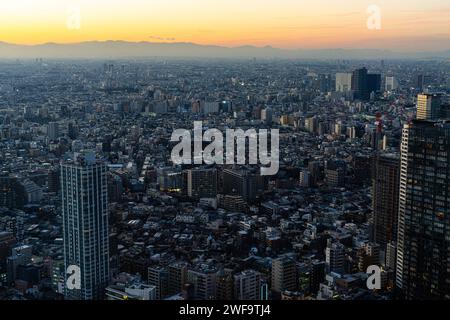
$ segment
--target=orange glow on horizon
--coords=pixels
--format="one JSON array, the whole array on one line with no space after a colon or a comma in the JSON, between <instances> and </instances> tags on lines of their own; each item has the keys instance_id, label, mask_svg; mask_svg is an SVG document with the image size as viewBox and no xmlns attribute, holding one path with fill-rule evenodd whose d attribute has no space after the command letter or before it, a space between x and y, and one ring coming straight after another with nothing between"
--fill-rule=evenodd
<instances>
[{"instance_id":1,"label":"orange glow on horizon","mask_svg":"<svg viewBox=\"0 0 450 320\"><path fill-rule=\"evenodd\" d=\"M37 44L49 42L66 43L114 40L160 42L190 42L199 44L233 46L249 45L264 46L269 45L282 48L374 48L414 49L418 41L426 40L431 49L450 49L450 6L446 0L428 0L425 5L422 0L412 0L406 6L402 0L379 0L375 1L358 0L317 0L313 2L301 0L157 0L152 1L138 0L128 0L125 6L121 0L100 1L77 0L1 0L0 5L0 41L21 44ZM368 30L366 22L370 15L366 10L374 1L381 8L381 30ZM79 13L79 28L68 28L74 13Z\"/></svg>"}]
</instances>

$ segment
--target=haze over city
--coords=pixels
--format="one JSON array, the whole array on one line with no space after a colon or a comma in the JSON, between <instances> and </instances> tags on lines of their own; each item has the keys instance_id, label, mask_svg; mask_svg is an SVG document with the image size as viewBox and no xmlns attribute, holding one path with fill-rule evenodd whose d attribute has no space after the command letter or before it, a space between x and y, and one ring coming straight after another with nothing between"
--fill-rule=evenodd
<instances>
[{"instance_id":1,"label":"haze over city","mask_svg":"<svg viewBox=\"0 0 450 320\"><path fill-rule=\"evenodd\" d=\"M126 310L121 319L137 315L138 306L128 300L143 300L144 314L202 318L269 318L284 311L301 316L309 306L315 319L382 313L381 320L392 314L384 308L402 299L415 302L400 305L403 319L416 301L450 300L450 7L449 1L351 0L98 0L0 0L0 306L7 301L60 301L44 312L52 315L55 305L65 306L65 301L128 301L121 304L108 304L107 311ZM65 319L67 311L87 311L73 306L55 314ZM26 309L14 304L14 315ZM322 301L335 301L330 309ZM376 306L361 301L377 301ZM359 312L354 306L368 307Z\"/></svg>"}]
</instances>

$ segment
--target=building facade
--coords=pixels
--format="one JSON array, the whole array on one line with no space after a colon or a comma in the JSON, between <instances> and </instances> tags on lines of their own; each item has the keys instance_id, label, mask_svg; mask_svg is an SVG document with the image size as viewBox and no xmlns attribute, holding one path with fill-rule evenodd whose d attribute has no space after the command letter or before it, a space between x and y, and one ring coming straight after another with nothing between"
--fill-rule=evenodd
<instances>
[{"instance_id":1,"label":"building facade","mask_svg":"<svg viewBox=\"0 0 450 320\"><path fill-rule=\"evenodd\" d=\"M450 123L446 121L422 121L416 120L404 126L402 135L398 233L398 242L396 276L396 285L406 299L437 299L450 298L450 208L450 184L448 178L450 174Z\"/></svg>"},{"instance_id":2,"label":"building facade","mask_svg":"<svg viewBox=\"0 0 450 320\"><path fill-rule=\"evenodd\" d=\"M375 174L373 179L372 200L374 219L374 239L376 243L380 244L383 251L385 250L388 242L392 241L396 241L397 234L398 207L400 172L400 157L396 154L379 154L376 159L375 170Z\"/></svg>"},{"instance_id":3,"label":"building facade","mask_svg":"<svg viewBox=\"0 0 450 320\"><path fill-rule=\"evenodd\" d=\"M105 164L95 159L95 155L87 153L83 155L75 155L74 160L61 164L61 178L63 225L64 253L66 270L71 266L79 266L80 274L80 289L71 289L66 287L65 294L67 299L80 300L90 300L103 298L105 289L108 284L109 276L109 237L108 214L107 183L107 168Z\"/></svg>"}]
</instances>

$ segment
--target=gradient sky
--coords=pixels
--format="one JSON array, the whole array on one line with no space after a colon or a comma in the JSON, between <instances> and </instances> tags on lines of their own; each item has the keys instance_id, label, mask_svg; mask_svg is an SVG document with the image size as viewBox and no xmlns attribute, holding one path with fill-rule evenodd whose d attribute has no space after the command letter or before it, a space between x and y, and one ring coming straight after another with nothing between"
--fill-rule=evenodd
<instances>
[{"instance_id":1,"label":"gradient sky","mask_svg":"<svg viewBox=\"0 0 450 320\"><path fill-rule=\"evenodd\" d=\"M432 50L450 49L450 1L445 0L243 0L0 0L0 41L24 44L34 44L50 42L68 43L92 40L115 40L165 42L189 42L230 46L251 45L263 46L268 45L284 48L380 48L410 51L427 49ZM373 3L381 8L381 30L369 30L366 25L369 14L366 9ZM81 28L72 30L67 27L67 21L70 14L70 7L80 8Z\"/></svg>"}]
</instances>

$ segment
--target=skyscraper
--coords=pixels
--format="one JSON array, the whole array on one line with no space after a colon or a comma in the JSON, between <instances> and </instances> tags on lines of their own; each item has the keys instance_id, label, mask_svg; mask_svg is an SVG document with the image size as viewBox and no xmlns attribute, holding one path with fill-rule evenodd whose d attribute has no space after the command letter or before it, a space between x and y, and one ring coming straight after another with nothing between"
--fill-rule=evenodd
<instances>
[{"instance_id":1,"label":"skyscraper","mask_svg":"<svg viewBox=\"0 0 450 320\"><path fill-rule=\"evenodd\" d=\"M105 164L96 160L93 153L87 152L83 154L75 154L74 160L61 164L61 178L63 225L64 251L66 271L70 265L79 267L80 273L80 289L74 289L66 288L66 298L77 300L89 300L102 298L109 279L109 239L108 216L107 181L107 168Z\"/></svg>"},{"instance_id":2,"label":"skyscraper","mask_svg":"<svg viewBox=\"0 0 450 320\"><path fill-rule=\"evenodd\" d=\"M372 201L374 220L374 238L376 243L380 244L383 251L385 251L387 243L391 241L396 241L397 235L398 205L399 194L400 164L400 159L397 154L387 153L377 155L375 166L375 174L373 180Z\"/></svg>"},{"instance_id":3,"label":"skyscraper","mask_svg":"<svg viewBox=\"0 0 450 320\"><path fill-rule=\"evenodd\" d=\"M368 74L367 70L366 68L362 68L354 71L352 75L352 89L354 93L354 98L362 100L368 100L372 92L377 93L381 90L381 74Z\"/></svg>"},{"instance_id":4,"label":"skyscraper","mask_svg":"<svg viewBox=\"0 0 450 320\"><path fill-rule=\"evenodd\" d=\"M352 86L351 88L354 92L354 97L357 99L367 100L369 97L370 92L368 91L367 82L367 70L366 68L362 68L354 71L352 75Z\"/></svg>"},{"instance_id":5,"label":"skyscraper","mask_svg":"<svg viewBox=\"0 0 450 320\"><path fill-rule=\"evenodd\" d=\"M369 94L373 92L375 93L379 93L381 89L381 75L379 74L367 74L367 89Z\"/></svg>"},{"instance_id":6,"label":"skyscraper","mask_svg":"<svg viewBox=\"0 0 450 320\"><path fill-rule=\"evenodd\" d=\"M438 119L441 115L441 95L437 94L428 94L424 93L418 95L417 100L417 119L422 120L429 120Z\"/></svg>"},{"instance_id":7,"label":"skyscraper","mask_svg":"<svg viewBox=\"0 0 450 320\"><path fill-rule=\"evenodd\" d=\"M450 121L425 121L415 120L408 124L404 125L402 137L398 232L398 244L396 274L396 285L407 299L450 299L450 259L449 255L450 241L450 185L448 177L450 173Z\"/></svg>"},{"instance_id":8,"label":"skyscraper","mask_svg":"<svg viewBox=\"0 0 450 320\"><path fill-rule=\"evenodd\" d=\"M339 92L346 92L351 91L352 87L352 73L336 73L336 91Z\"/></svg>"}]
</instances>

